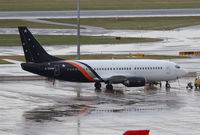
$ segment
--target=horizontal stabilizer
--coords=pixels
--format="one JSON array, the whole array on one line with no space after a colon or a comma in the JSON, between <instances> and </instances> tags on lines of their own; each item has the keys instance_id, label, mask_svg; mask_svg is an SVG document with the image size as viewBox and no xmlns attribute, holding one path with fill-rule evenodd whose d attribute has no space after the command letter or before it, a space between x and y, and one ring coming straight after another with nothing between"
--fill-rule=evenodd
<instances>
[{"instance_id":1,"label":"horizontal stabilizer","mask_svg":"<svg viewBox=\"0 0 200 135\"><path fill-rule=\"evenodd\" d=\"M20 64L25 62L15 60L7 59L2 59L2 60L15 64Z\"/></svg>"}]
</instances>

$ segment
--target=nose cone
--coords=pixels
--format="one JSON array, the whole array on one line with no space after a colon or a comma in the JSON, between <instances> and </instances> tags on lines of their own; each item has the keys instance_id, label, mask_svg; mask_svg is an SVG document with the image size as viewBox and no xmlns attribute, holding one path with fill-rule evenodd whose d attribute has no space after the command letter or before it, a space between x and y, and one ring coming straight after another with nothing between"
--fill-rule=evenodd
<instances>
[{"instance_id":1,"label":"nose cone","mask_svg":"<svg viewBox=\"0 0 200 135\"><path fill-rule=\"evenodd\" d=\"M184 69L185 68L181 68L178 72L178 77L182 77L188 74L188 70Z\"/></svg>"},{"instance_id":2,"label":"nose cone","mask_svg":"<svg viewBox=\"0 0 200 135\"><path fill-rule=\"evenodd\" d=\"M186 69L182 69L184 70L183 73L184 71L184 75L186 75L190 72Z\"/></svg>"}]
</instances>

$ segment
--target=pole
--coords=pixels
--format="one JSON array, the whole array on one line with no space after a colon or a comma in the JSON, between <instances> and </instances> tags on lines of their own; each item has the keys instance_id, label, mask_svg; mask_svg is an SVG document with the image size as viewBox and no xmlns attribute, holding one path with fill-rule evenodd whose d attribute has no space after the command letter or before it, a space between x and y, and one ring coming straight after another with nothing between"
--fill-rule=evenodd
<instances>
[{"instance_id":1,"label":"pole","mask_svg":"<svg viewBox=\"0 0 200 135\"><path fill-rule=\"evenodd\" d=\"M77 0L77 59L80 60L80 0Z\"/></svg>"}]
</instances>

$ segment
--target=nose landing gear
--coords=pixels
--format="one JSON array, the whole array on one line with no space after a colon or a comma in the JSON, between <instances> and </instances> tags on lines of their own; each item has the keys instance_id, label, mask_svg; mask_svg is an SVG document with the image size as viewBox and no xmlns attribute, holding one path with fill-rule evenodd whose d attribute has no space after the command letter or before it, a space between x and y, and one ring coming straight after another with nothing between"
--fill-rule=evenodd
<instances>
[{"instance_id":1,"label":"nose landing gear","mask_svg":"<svg viewBox=\"0 0 200 135\"><path fill-rule=\"evenodd\" d=\"M166 88L171 88L171 87L168 81L166 81L166 86L165 84Z\"/></svg>"}]
</instances>

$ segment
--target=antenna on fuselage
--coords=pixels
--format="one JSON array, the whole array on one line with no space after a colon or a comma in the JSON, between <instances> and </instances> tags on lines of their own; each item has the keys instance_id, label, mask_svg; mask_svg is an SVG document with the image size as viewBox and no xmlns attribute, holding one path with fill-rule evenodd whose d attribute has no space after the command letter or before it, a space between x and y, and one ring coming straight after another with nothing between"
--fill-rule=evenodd
<instances>
[{"instance_id":1,"label":"antenna on fuselage","mask_svg":"<svg viewBox=\"0 0 200 135\"><path fill-rule=\"evenodd\" d=\"M80 60L80 0L77 0L77 59Z\"/></svg>"}]
</instances>

